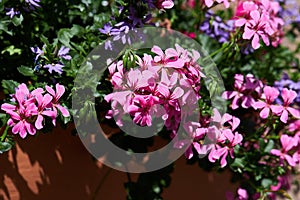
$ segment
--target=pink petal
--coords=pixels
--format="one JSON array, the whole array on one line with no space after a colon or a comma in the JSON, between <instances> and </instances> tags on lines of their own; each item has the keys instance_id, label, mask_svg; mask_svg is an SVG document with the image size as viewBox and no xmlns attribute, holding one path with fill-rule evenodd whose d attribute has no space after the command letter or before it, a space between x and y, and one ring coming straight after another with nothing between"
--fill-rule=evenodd
<instances>
[{"instance_id":1,"label":"pink petal","mask_svg":"<svg viewBox=\"0 0 300 200\"><path fill-rule=\"evenodd\" d=\"M254 34L254 36L252 40L252 44L251 42L253 48L256 49L258 49L260 47L259 38L258 34Z\"/></svg>"},{"instance_id":2,"label":"pink petal","mask_svg":"<svg viewBox=\"0 0 300 200\"><path fill-rule=\"evenodd\" d=\"M60 111L64 117L69 117L70 115L68 110L64 107L58 104L56 106Z\"/></svg>"},{"instance_id":3,"label":"pink petal","mask_svg":"<svg viewBox=\"0 0 300 200\"><path fill-rule=\"evenodd\" d=\"M261 109L260 116L261 118L265 119L269 116L270 108L266 107L262 110Z\"/></svg>"},{"instance_id":4,"label":"pink petal","mask_svg":"<svg viewBox=\"0 0 300 200\"><path fill-rule=\"evenodd\" d=\"M296 164L293 158L289 155L285 154L284 157L289 164L289 165L294 167Z\"/></svg>"},{"instance_id":5,"label":"pink petal","mask_svg":"<svg viewBox=\"0 0 300 200\"><path fill-rule=\"evenodd\" d=\"M163 55L164 57L164 54L161 48L155 45L154 45L151 50L153 52L162 57Z\"/></svg>"},{"instance_id":6,"label":"pink petal","mask_svg":"<svg viewBox=\"0 0 300 200\"><path fill-rule=\"evenodd\" d=\"M43 116L39 114L35 122L35 127L39 130L43 128L42 121L43 123Z\"/></svg>"},{"instance_id":7,"label":"pink petal","mask_svg":"<svg viewBox=\"0 0 300 200\"><path fill-rule=\"evenodd\" d=\"M177 99L181 97L184 93L184 90L182 88L178 87L177 86L171 95L170 99Z\"/></svg>"},{"instance_id":8,"label":"pink petal","mask_svg":"<svg viewBox=\"0 0 300 200\"><path fill-rule=\"evenodd\" d=\"M281 115L280 119L283 123L287 123L288 118L288 114L287 110L283 110L283 111Z\"/></svg>"},{"instance_id":9,"label":"pink petal","mask_svg":"<svg viewBox=\"0 0 300 200\"><path fill-rule=\"evenodd\" d=\"M287 108L286 108L291 114L292 115L296 118L298 118L299 120L300 116L300 111L294 108L290 107L289 107Z\"/></svg>"},{"instance_id":10,"label":"pink petal","mask_svg":"<svg viewBox=\"0 0 300 200\"><path fill-rule=\"evenodd\" d=\"M270 152L271 154L277 156L281 156L282 152L281 151L276 149L272 149Z\"/></svg>"}]
</instances>

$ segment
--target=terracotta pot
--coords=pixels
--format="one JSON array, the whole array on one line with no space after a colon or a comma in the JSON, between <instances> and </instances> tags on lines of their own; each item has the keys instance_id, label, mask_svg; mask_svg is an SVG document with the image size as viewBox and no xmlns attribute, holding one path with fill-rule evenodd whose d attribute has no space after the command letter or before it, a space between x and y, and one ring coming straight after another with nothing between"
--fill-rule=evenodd
<instances>
[{"instance_id":1,"label":"terracotta pot","mask_svg":"<svg viewBox=\"0 0 300 200\"><path fill-rule=\"evenodd\" d=\"M126 193L123 186L127 179L126 173L120 172L109 168L94 160L85 148L78 137L70 134L71 129L65 130L57 127L52 133L44 134L40 134L37 136L29 136L24 140L17 136L16 137L17 146L8 152L0 155L0 161L1 165L0 172L1 183L0 194L1 199L27 199L31 200L40 199L76 199L80 200L85 199L106 199L104 200L126 199ZM186 159L183 157L175 162L175 169L172 175L172 179L171 186L163 192L164 199L191 199L196 197L200 199L225 199L225 191L235 191L236 186L229 183L231 175L227 172L221 174L211 173L207 173L195 165L191 166L186 164ZM137 174L132 175L133 180L137 178Z\"/></svg>"}]
</instances>

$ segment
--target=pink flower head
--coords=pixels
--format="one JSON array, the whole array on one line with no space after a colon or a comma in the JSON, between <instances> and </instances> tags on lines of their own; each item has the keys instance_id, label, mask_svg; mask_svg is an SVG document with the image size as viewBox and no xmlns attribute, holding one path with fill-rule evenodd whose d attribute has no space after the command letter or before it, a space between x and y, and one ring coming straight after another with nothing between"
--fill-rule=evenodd
<instances>
[{"instance_id":1,"label":"pink flower head","mask_svg":"<svg viewBox=\"0 0 300 200\"><path fill-rule=\"evenodd\" d=\"M288 154L288 150L289 152L293 147L297 146L298 142L298 137L291 137L287 135L283 134L280 138L281 144L282 145L282 149L281 150L273 149L269 152L273 155L280 157L281 160L286 160L290 166L294 166L296 165L295 160L293 157Z\"/></svg>"},{"instance_id":2,"label":"pink flower head","mask_svg":"<svg viewBox=\"0 0 300 200\"><path fill-rule=\"evenodd\" d=\"M151 126L152 124L152 116L155 111L154 108L154 103L155 105L158 101L158 98L154 96L150 95L147 96L137 95L133 98L132 103L133 104L129 106L128 109L129 114L134 117L133 120L136 124L140 124L142 126Z\"/></svg>"},{"instance_id":3,"label":"pink flower head","mask_svg":"<svg viewBox=\"0 0 300 200\"><path fill-rule=\"evenodd\" d=\"M241 102L241 106L244 108L248 108L252 106L254 103L256 98L261 95L262 82L254 77L252 74L247 74L245 78L244 77L244 76L240 74L236 74L235 76L234 91L226 91L222 94L222 98L227 99L233 99L232 102L232 106L231 104L232 109L236 109L239 108L239 102Z\"/></svg>"},{"instance_id":4,"label":"pink flower head","mask_svg":"<svg viewBox=\"0 0 300 200\"><path fill-rule=\"evenodd\" d=\"M47 114L51 115L53 125L56 125L56 121L57 111L58 110L61 112L64 117L68 117L70 116L69 112L66 108L61 105L60 106L59 100L64 93L66 88L58 83L56 85L56 91L54 91L51 87L47 86L46 87L47 92L49 92L52 96L53 98L51 102L51 106L54 112L50 113Z\"/></svg>"},{"instance_id":5,"label":"pink flower head","mask_svg":"<svg viewBox=\"0 0 300 200\"><path fill-rule=\"evenodd\" d=\"M154 53L158 55L154 57L154 62L164 67L177 68L182 68L184 65L184 60L179 57L180 55L175 49L171 48L166 49L164 54L161 48L157 46L152 46L154 47L150 50Z\"/></svg>"},{"instance_id":6,"label":"pink flower head","mask_svg":"<svg viewBox=\"0 0 300 200\"><path fill-rule=\"evenodd\" d=\"M257 50L260 46L260 37L267 46L271 45L270 44L270 40L272 40L272 45L276 47L281 40L282 34L282 26L284 23L282 19L277 16L280 7L278 2L273 2L269 0L263 0L259 1L242 1L238 6L235 15L236 20L235 25L237 27L244 27L243 39L250 40L253 48Z\"/></svg>"},{"instance_id":7,"label":"pink flower head","mask_svg":"<svg viewBox=\"0 0 300 200\"><path fill-rule=\"evenodd\" d=\"M287 123L289 113L293 116L298 119L300 118L300 111L296 109L289 106L289 105L293 103L294 99L297 97L297 93L295 91L287 89L288 88L283 88L281 95L283 100L283 105L280 105L274 106L274 109L277 114L281 116L280 119L283 123Z\"/></svg>"},{"instance_id":8,"label":"pink flower head","mask_svg":"<svg viewBox=\"0 0 300 200\"><path fill-rule=\"evenodd\" d=\"M277 97L279 96L279 92L277 88L272 87L268 86L265 86L263 90L264 92L262 96L263 99L265 99L265 101L261 101L261 100L254 103L252 107L255 109L262 109L260 112L260 117L264 119L266 119L269 115L271 109L276 115L277 111L277 110L275 106L273 105L272 104Z\"/></svg>"}]
</instances>

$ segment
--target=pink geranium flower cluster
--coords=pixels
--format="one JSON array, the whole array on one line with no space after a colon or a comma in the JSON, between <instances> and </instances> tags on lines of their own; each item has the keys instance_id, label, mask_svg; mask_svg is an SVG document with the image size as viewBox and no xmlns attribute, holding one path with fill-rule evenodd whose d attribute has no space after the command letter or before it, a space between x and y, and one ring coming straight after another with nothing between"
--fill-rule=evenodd
<instances>
[{"instance_id":1,"label":"pink geranium flower cluster","mask_svg":"<svg viewBox=\"0 0 300 200\"><path fill-rule=\"evenodd\" d=\"M184 155L190 160L194 155L193 149L195 149L199 156L203 156L207 155L210 162L214 163L219 159L222 168L227 165L227 159L228 153L232 159L234 156L234 147L242 142L243 136L239 133L236 130L240 123L239 119L227 113L222 116L216 108L212 111L214 112L213 116L209 119L210 123L205 124L193 122L194 123L189 123L184 127L187 132L193 138L193 142L191 146L187 150ZM186 143L186 141L178 141L176 147L181 149Z\"/></svg>"},{"instance_id":2,"label":"pink geranium flower cluster","mask_svg":"<svg viewBox=\"0 0 300 200\"><path fill-rule=\"evenodd\" d=\"M243 27L243 39L250 40L254 49L258 49L260 46L260 37L266 45L269 46L271 39L271 44L275 47L280 43L282 36L283 32L282 27L284 23L283 19L277 16L280 9L280 5L277 1L269 0L258 0L256 1L241 1L238 5L235 16L236 20L235 25L237 27Z\"/></svg>"},{"instance_id":3,"label":"pink geranium flower cluster","mask_svg":"<svg viewBox=\"0 0 300 200\"><path fill-rule=\"evenodd\" d=\"M161 117L164 121L167 128L176 132L181 119L189 115L189 111L194 110L198 99L199 99L200 81L202 74L200 66L196 62L201 55L195 51L189 52L178 45L174 48L169 48L164 51L158 46L153 46L152 52L157 55L153 57L145 53L143 58L137 57L137 68L131 68L128 72L124 69L122 60L112 64L108 67L114 89L113 93L106 95L105 100L111 103L111 109L106 116L108 118L115 117L116 122L119 126L123 126L122 117L126 114L130 114L136 124L143 126L152 126L152 117Z\"/></svg>"},{"instance_id":4,"label":"pink geranium flower cluster","mask_svg":"<svg viewBox=\"0 0 300 200\"><path fill-rule=\"evenodd\" d=\"M225 167L227 164L227 160L226 160L228 153L233 160L234 156L234 147L242 142L243 138L243 136L239 133L236 130L240 123L240 121L238 118L226 113L222 116L220 114L215 108L214 110L214 114L212 118L212 121L214 125L208 128L207 133L213 135L207 136L209 138L214 138L210 136L214 135L216 140L215 144L210 145L211 147L208 157L209 161L211 162L215 162L216 160L220 160L221 167Z\"/></svg>"},{"instance_id":5,"label":"pink geranium flower cluster","mask_svg":"<svg viewBox=\"0 0 300 200\"><path fill-rule=\"evenodd\" d=\"M151 50L156 56L144 54L143 58L137 57L137 68L132 68L127 71L124 69L122 61L115 62L108 67L112 83L115 91L105 96L105 100L111 103L111 109L105 117L110 118L115 117L116 122L119 126L123 126L123 122L122 118L125 114L129 114L135 123L141 126L151 126L153 117L160 117L164 122L166 128L172 131L171 137L175 136L180 123L183 123L183 127L188 135L193 139L193 143L187 150L185 154L188 159L193 158L193 148L200 154L205 155L209 153L209 161L214 162L220 159L222 168L228 164L226 160L228 153L233 159L233 148L242 141L242 135L237 132L236 129L240 123L239 119L228 114L222 116L215 108L213 117L209 119L197 121L184 120L197 111L197 105L198 101L201 97L199 93L201 87L200 83L201 77L205 77L196 61L200 58L200 54L196 50L188 51L176 44L174 48L169 48L164 51L159 46L154 46ZM179 139L175 144L175 148L181 148L187 144L189 139L183 140ZM205 144L205 138L208 138L209 142ZM208 127L210 122L215 125Z\"/></svg>"},{"instance_id":6,"label":"pink geranium flower cluster","mask_svg":"<svg viewBox=\"0 0 300 200\"><path fill-rule=\"evenodd\" d=\"M23 83L17 87L15 94L12 95L12 103L5 103L1 105L1 109L5 111L10 117L7 123L8 126L12 127L12 133L18 134L23 138L27 137L27 133L31 135L35 135L37 130L39 130L43 128L44 117L47 116L51 118L54 126L56 125L56 118L59 110L65 118L70 116L70 115L67 109L61 105L60 106L59 100L65 91L64 85L56 84L56 91L47 85L46 88L47 94L42 88L38 88L30 92L26 85Z\"/></svg>"},{"instance_id":7,"label":"pink geranium flower cluster","mask_svg":"<svg viewBox=\"0 0 300 200\"><path fill-rule=\"evenodd\" d=\"M234 91L225 91L222 96L225 99L230 100L228 99L233 99L231 105L232 109L236 109L239 108L239 103L244 108L248 108L252 106L257 98L261 96L261 92L263 85L261 81L255 78L252 74L247 74L244 78L244 76L240 74L236 74L234 78L235 79L234 86Z\"/></svg>"},{"instance_id":8,"label":"pink geranium flower cluster","mask_svg":"<svg viewBox=\"0 0 300 200\"><path fill-rule=\"evenodd\" d=\"M289 114L296 118L300 119L300 113L299 109L294 108L290 106L293 102L297 96L297 94L295 91L284 88L283 89L281 93L281 96L283 100L283 105L275 104L274 103L275 99L278 98L280 93L278 89L274 87L266 86L265 86L263 90L263 93L260 100L254 103L252 106L255 109L260 109L260 117L264 119L266 119L271 113L274 115L280 116L280 120L284 123L287 123L289 116Z\"/></svg>"}]
</instances>

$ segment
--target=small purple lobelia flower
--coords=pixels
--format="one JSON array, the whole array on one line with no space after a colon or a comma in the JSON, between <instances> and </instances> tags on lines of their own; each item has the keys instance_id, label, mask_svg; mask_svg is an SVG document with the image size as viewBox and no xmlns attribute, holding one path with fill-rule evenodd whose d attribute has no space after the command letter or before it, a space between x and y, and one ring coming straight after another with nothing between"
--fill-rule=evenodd
<instances>
[{"instance_id":1,"label":"small purple lobelia flower","mask_svg":"<svg viewBox=\"0 0 300 200\"><path fill-rule=\"evenodd\" d=\"M57 63L56 64L52 63L53 64L48 64L43 66L44 68L48 68L49 73L53 74L52 73L53 71L59 73L57 74L62 74L63 70L61 69L65 66L64 65Z\"/></svg>"},{"instance_id":2,"label":"small purple lobelia flower","mask_svg":"<svg viewBox=\"0 0 300 200\"><path fill-rule=\"evenodd\" d=\"M299 13L300 7L299 3L295 0L275 0L282 4L279 11L279 16L284 19L285 23L285 25L288 25L292 23L296 23L300 24L300 17Z\"/></svg>"},{"instance_id":3,"label":"small purple lobelia flower","mask_svg":"<svg viewBox=\"0 0 300 200\"><path fill-rule=\"evenodd\" d=\"M35 7L42 7L37 3L40 3L40 0L26 0L24 1L30 5L30 6Z\"/></svg>"},{"instance_id":4,"label":"small purple lobelia flower","mask_svg":"<svg viewBox=\"0 0 300 200\"><path fill-rule=\"evenodd\" d=\"M9 8L8 7L9 11L5 13L7 14L6 15L11 17L9 18L13 18L16 14L17 15L21 13L19 11L15 11L15 9L13 8Z\"/></svg>"},{"instance_id":5,"label":"small purple lobelia flower","mask_svg":"<svg viewBox=\"0 0 300 200\"><path fill-rule=\"evenodd\" d=\"M234 26L233 21L234 20L231 20L226 23L224 23L222 19L218 16L213 13L212 11L208 11L205 15L205 19L203 23L201 24L200 29L202 31L210 37L216 39L218 42L223 43L228 41L230 37L230 32L233 31Z\"/></svg>"},{"instance_id":6,"label":"small purple lobelia flower","mask_svg":"<svg viewBox=\"0 0 300 200\"><path fill-rule=\"evenodd\" d=\"M58 53L58 57L64 58L66 60L70 60L73 58L69 55L68 55L70 48L69 48L62 46L59 51Z\"/></svg>"},{"instance_id":7,"label":"small purple lobelia flower","mask_svg":"<svg viewBox=\"0 0 300 200\"><path fill-rule=\"evenodd\" d=\"M110 33L113 27L112 27L110 23L105 23L107 24L104 24L103 28L101 28L99 29L100 33L107 35L110 35Z\"/></svg>"}]
</instances>

